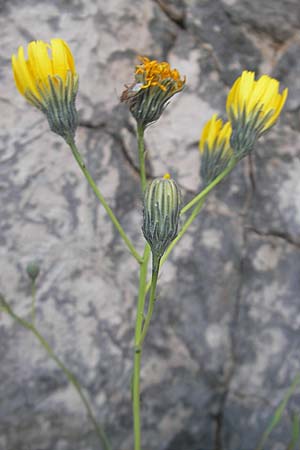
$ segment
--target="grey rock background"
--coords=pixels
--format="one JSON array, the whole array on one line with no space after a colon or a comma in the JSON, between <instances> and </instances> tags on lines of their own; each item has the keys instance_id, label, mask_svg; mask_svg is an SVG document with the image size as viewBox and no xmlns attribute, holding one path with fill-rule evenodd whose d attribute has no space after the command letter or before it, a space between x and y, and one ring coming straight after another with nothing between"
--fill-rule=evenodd
<instances>
[{"instance_id":1,"label":"grey rock background","mask_svg":"<svg viewBox=\"0 0 300 450\"><path fill-rule=\"evenodd\" d=\"M138 54L167 60L187 76L187 87L146 135L150 176L159 176L168 170L179 181L187 201L200 187L197 142L203 125L214 111L224 115L227 90L243 69L275 75L291 92L280 122L259 144L252 160L244 160L209 198L201 215L162 269L154 321L145 348L142 373L142 412L144 449L153 450L253 450L280 400L300 369L300 79L300 5L298 0L149 0L71 1L0 1L1 68L0 103L1 142L0 191L1 207L0 289L19 315L30 314L30 286L24 270L29 260L40 261L37 317L39 329L82 383L100 421L111 436L114 450L132 450L132 420L129 388L132 365L134 325L138 269L78 169L63 141L49 132L46 120L17 93L11 76L10 55L31 40L61 37L70 44L80 76L78 145L91 172L128 233L142 250L141 207L137 172L134 125L125 106L117 101L125 83L130 82ZM30 334L1 313L0 320L0 450L92 450L100 448L84 410L67 381ZM280 426L269 440L267 449L286 450L291 433L291 415L299 410L299 394L294 396Z\"/></svg>"}]
</instances>

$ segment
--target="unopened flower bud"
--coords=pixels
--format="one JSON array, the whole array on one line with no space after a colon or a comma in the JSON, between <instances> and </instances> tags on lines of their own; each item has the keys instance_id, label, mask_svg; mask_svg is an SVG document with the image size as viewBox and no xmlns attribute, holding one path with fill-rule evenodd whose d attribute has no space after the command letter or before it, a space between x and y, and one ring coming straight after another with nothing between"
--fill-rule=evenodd
<instances>
[{"instance_id":1,"label":"unopened flower bud","mask_svg":"<svg viewBox=\"0 0 300 450\"><path fill-rule=\"evenodd\" d=\"M38 262L31 262L27 265L26 270L28 277L33 281L31 282L35 282L35 281L39 274L40 270L39 265L36 263Z\"/></svg>"},{"instance_id":2,"label":"unopened flower bud","mask_svg":"<svg viewBox=\"0 0 300 450\"><path fill-rule=\"evenodd\" d=\"M181 202L181 196L180 191L175 181L171 179L168 173L162 178L156 179L152 181L146 190L144 200L144 208L143 215L144 219L142 228L144 236L151 248L153 255L159 260L166 250L170 243L174 240L177 235Z\"/></svg>"}]
</instances>

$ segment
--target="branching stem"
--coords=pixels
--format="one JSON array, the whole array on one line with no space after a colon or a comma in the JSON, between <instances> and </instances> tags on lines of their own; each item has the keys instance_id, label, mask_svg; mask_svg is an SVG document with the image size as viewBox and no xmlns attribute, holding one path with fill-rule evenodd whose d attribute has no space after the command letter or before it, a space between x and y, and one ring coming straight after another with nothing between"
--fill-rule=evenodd
<instances>
[{"instance_id":1,"label":"branching stem","mask_svg":"<svg viewBox=\"0 0 300 450\"><path fill-rule=\"evenodd\" d=\"M72 151L73 155L90 186L107 213L129 250L136 260L141 264L142 262L142 258L137 251L125 232L120 223L107 203L100 191L83 161L81 156L74 141L70 140L68 143Z\"/></svg>"}]
</instances>

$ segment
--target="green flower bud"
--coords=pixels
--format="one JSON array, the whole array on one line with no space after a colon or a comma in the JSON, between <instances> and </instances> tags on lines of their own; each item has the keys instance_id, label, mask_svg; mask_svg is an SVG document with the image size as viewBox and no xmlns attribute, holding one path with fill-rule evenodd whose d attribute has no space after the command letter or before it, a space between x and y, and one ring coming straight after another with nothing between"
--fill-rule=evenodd
<instances>
[{"instance_id":1,"label":"green flower bud","mask_svg":"<svg viewBox=\"0 0 300 450\"><path fill-rule=\"evenodd\" d=\"M177 235L181 202L181 196L180 191L175 181L171 179L168 173L162 178L156 179L152 181L146 190L144 200L144 207L143 216L144 218L142 230L145 238L150 246L154 257L160 259L166 250L170 243L174 240Z\"/></svg>"},{"instance_id":2,"label":"green flower bud","mask_svg":"<svg viewBox=\"0 0 300 450\"><path fill-rule=\"evenodd\" d=\"M38 276L40 271L40 269L37 263L38 262L31 262L27 265L26 270L27 274L30 279L34 282Z\"/></svg>"}]
</instances>

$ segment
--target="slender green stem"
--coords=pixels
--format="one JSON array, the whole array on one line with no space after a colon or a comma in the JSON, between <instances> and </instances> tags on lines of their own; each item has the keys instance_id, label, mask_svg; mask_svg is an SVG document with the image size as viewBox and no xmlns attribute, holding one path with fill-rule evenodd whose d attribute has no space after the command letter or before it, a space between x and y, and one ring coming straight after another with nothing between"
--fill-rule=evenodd
<instances>
[{"instance_id":1,"label":"slender green stem","mask_svg":"<svg viewBox=\"0 0 300 450\"><path fill-rule=\"evenodd\" d=\"M144 127L138 124L137 128L138 148L139 162L140 174L141 186L142 192L144 192L146 188L147 182L146 178L145 161L145 156L144 135Z\"/></svg>"},{"instance_id":2,"label":"slender green stem","mask_svg":"<svg viewBox=\"0 0 300 450\"><path fill-rule=\"evenodd\" d=\"M140 268L139 287L137 310L135 327L134 350L134 362L132 388L133 423L134 429L134 450L141 450L141 431L140 408L140 376L141 364L142 348L140 344L140 340L144 318L144 311L146 288L147 273L150 254L150 246L146 243ZM145 159L144 136L144 127L140 125L137 125L138 154L139 156L140 181L142 194L145 191L147 182L146 180Z\"/></svg>"},{"instance_id":3,"label":"slender green stem","mask_svg":"<svg viewBox=\"0 0 300 450\"><path fill-rule=\"evenodd\" d=\"M158 277L160 264L160 260L156 260L154 256L153 255L152 275L151 284L151 288L149 298L148 309L147 313L143 327L140 339L140 347L142 347L143 343L148 332L152 316L154 310L155 300L156 290Z\"/></svg>"},{"instance_id":4,"label":"slender green stem","mask_svg":"<svg viewBox=\"0 0 300 450\"><path fill-rule=\"evenodd\" d=\"M1 304L3 305L3 309L18 323L23 327L31 332L36 338L46 351L50 357L64 373L69 381L73 386L77 392L86 409L87 414L94 427L95 431L99 438L101 444L104 450L111 450L111 446L106 435L104 431L95 418L90 405L84 394L83 394L81 386L76 378L65 366L61 360L57 357L49 343L46 340L39 332L34 325L28 322L20 317L16 314L14 312L7 302L1 297Z\"/></svg>"},{"instance_id":5,"label":"slender green stem","mask_svg":"<svg viewBox=\"0 0 300 450\"><path fill-rule=\"evenodd\" d=\"M37 281L33 280L31 282L31 294L32 298L31 309L31 313L32 325L35 325L36 307L36 282Z\"/></svg>"},{"instance_id":6,"label":"slender green stem","mask_svg":"<svg viewBox=\"0 0 300 450\"><path fill-rule=\"evenodd\" d=\"M175 246L183 236L196 218L200 212L205 201L206 197L203 197L195 207L189 217L184 223L178 234L174 240L171 243L167 249L161 260L161 265L166 261L169 255Z\"/></svg>"},{"instance_id":7,"label":"slender green stem","mask_svg":"<svg viewBox=\"0 0 300 450\"><path fill-rule=\"evenodd\" d=\"M140 268L139 293L138 298L137 311L135 328L134 351L134 358L133 381L132 389L133 405L134 438L134 450L141 450L141 435L140 412L140 375L141 359L142 349L140 345L140 340L144 316L145 295L147 272L150 253L150 246L146 243L143 256L143 262Z\"/></svg>"},{"instance_id":8,"label":"slender green stem","mask_svg":"<svg viewBox=\"0 0 300 450\"><path fill-rule=\"evenodd\" d=\"M188 203L183 207L181 211L181 215L184 214L201 200L206 197L209 192L224 178L225 178L228 173L234 168L236 164L236 160L232 160L231 162L225 170L217 177L204 189Z\"/></svg>"},{"instance_id":9,"label":"slender green stem","mask_svg":"<svg viewBox=\"0 0 300 450\"><path fill-rule=\"evenodd\" d=\"M134 257L141 265L142 259L141 257L128 237L125 232L118 220L104 198L85 165L79 152L74 141L70 140L68 143L72 151L73 155L77 162L80 168L87 180L90 186L94 192L96 196L104 208L123 240L126 244L129 250Z\"/></svg>"}]
</instances>

